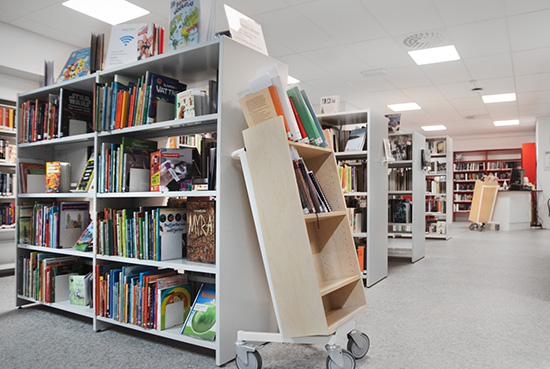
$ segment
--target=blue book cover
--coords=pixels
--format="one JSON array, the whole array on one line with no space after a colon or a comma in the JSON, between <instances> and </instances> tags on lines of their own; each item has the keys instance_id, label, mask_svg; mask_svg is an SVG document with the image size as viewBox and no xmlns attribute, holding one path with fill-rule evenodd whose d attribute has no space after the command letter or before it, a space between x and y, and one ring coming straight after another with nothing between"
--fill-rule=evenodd
<instances>
[{"instance_id":1,"label":"blue book cover","mask_svg":"<svg viewBox=\"0 0 550 369\"><path fill-rule=\"evenodd\" d=\"M91 48L87 47L79 50L73 51L70 55L57 80L57 83L68 80L71 80L78 77L87 75L90 70L90 58Z\"/></svg>"}]
</instances>

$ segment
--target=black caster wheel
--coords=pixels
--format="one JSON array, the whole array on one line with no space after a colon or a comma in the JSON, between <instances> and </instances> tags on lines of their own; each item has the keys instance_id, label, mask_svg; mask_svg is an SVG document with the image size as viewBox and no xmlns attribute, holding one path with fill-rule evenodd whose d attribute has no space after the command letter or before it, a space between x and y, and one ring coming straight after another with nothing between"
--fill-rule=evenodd
<instances>
[{"instance_id":1,"label":"black caster wheel","mask_svg":"<svg viewBox=\"0 0 550 369\"><path fill-rule=\"evenodd\" d=\"M261 356L258 351L249 351L251 352L247 352L248 364L246 364L240 359L238 355L236 357L236 364L238 368L239 369L261 369L262 365L262 361Z\"/></svg>"},{"instance_id":2,"label":"black caster wheel","mask_svg":"<svg viewBox=\"0 0 550 369\"><path fill-rule=\"evenodd\" d=\"M360 359L364 357L368 353L370 346L370 341L369 337L365 334L361 332L358 334L354 335L354 339L350 336L352 335L348 335L348 341L347 348L349 352L353 355L355 359Z\"/></svg>"},{"instance_id":3,"label":"black caster wheel","mask_svg":"<svg viewBox=\"0 0 550 369\"><path fill-rule=\"evenodd\" d=\"M356 362L354 357L349 351L343 350L342 349L343 361L343 367L338 366L328 355L326 362L326 368L329 369L355 369L356 365Z\"/></svg>"}]
</instances>

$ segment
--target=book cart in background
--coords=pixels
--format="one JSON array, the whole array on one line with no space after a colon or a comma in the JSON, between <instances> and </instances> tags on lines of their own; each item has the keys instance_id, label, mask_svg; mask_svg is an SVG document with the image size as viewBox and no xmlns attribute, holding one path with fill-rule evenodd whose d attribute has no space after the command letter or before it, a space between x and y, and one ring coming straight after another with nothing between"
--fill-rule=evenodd
<instances>
[{"instance_id":1,"label":"book cart in background","mask_svg":"<svg viewBox=\"0 0 550 369\"><path fill-rule=\"evenodd\" d=\"M509 148L507 149L488 149L461 151L455 151L453 157L453 221L468 221L470 211L474 192L474 187L476 180L483 180L484 176L491 175L495 177L502 188L505 181L509 185L512 169L517 168L521 168L521 161L522 153L521 148Z\"/></svg>"},{"instance_id":2,"label":"book cart in background","mask_svg":"<svg viewBox=\"0 0 550 369\"><path fill-rule=\"evenodd\" d=\"M10 102L0 103L0 218L0 272L14 269L15 265L15 250L13 246L15 238L15 208L14 204L15 196L15 169L16 147L15 114L16 104Z\"/></svg>"},{"instance_id":3,"label":"book cart in background","mask_svg":"<svg viewBox=\"0 0 550 369\"><path fill-rule=\"evenodd\" d=\"M94 224L94 251L84 252L71 248L53 248L18 242L16 246L17 260L22 260L38 253L78 258L79 263L94 274L93 308L71 305L68 300L46 303L36 296L23 295L22 290L28 281L21 278L25 265L16 264L17 306L39 303L90 318L96 331L114 325L216 351L216 365L222 365L235 358L235 343L238 329L269 330L276 324L273 310L264 308L271 300L256 236L247 195L240 168L231 160L231 153L243 145L242 130L246 128L236 93L245 88L248 81L259 67L274 62L270 58L227 38L220 38L203 44L156 56L114 69L96 72L92 75L50 86L19 95L18 106L27 101L48 100L49 94L58 94L61 87L92 93L97 83L111 83L117 74L138 79L148 71L178 79L191 88L207 85L209 80L216 80L218 84L217 100L218 106L216 113L190 118L167 120L149 124L18 144L22 154L18 162L34 159L67 161L71 163L71 182L77 182L91 154L95 158L94 173L104 173L99 167L102 144L119 144L124 137L159 141L159 147L170 137L214 132L217 138L215 163L216 171L216 185L214 189L202 191L145 192L115 192L101 193L96 190L101 182L100 174L95 176L94 190L86 192L50 193L41 192L18 193L16 199L17 206L35 202L84 201L89 202L90 216ZM123 322L113 318L98 315L96 308L102 303L98 300L97 267L110 264L122 267L168 268L186 274L191 282L216 284L216 336L213 342L181 334L181 326L162 330L153 329ZM123 209L164 205L169 201L187 201L200 198L215 200L215 263L189 262L186 257L162 261L101 253L98 224L100 214L107 208Z\"/></svg>"},{"instance_id":4,"label":"book cart in background","mask_svg":"<svg viewBox=\"0 0 550 369\"><path fill-rule=\"evenodd\" d=\"M348 221L345 201L342 193L334 154L331 149L288 141L283 120L279 116L243 131L245 149L234 151L233 156L240 159L250 200L251 207L279 330L257 331L246 329L239 331L236 347L238 369L261 368L262 362L257 346L247 342L278 342L312 344L325 344L328 352L327 369L343 368L350 369L355 368L355 360L365 356L370 346L369 337L355 329L354 316L366 307L365 295L351 230ZM295 149L308 168L313 172L331 208L329 212L310 214L304 214L291 154ZM348 339L347 352L334 343L347 334Z\"/></svg>"},{"instance_id":5,"label":"book cart in background","mask_svg":"<svg viewBox=\"0 0 550 369\"><path fill-rule=\"evenodd\" d=\"M388 206L388 234L389 240L388 253L389 257L397 257L410 258L413 263L425 257L425 204L426 200L425 191L426 184L423 166L422 153L426 148L425 137L418 133L411 133L401 133L388 135L390 149L393 160L389 162Z\"/></svg>"},{"instance_id":6,"label":"book cart in background","mask_svg":"<svg viewBox=\"0 0 550 369\"><path fill-rule=\"evenodd\" d=\"M442 239L446 240L450 239L450 232L452 224L452 218L453 200L451 187L452 169L452 138L448 136L441 137L426 137L427 150L431 153L431 164L426 174L426 239Z\"/></svg>"},{"instance_id":7,"label":"book cart in background","mask_svg":"<svg viewBox=\"0 0 550 369\"><path fill-rule=\"evenodd\" d=\"M357 111L318 115L317 117L321 125L330 132L329 138L333 138L331 145L334 149L341 179L345 179L342 184L342 188L350 221L350 225L355 242L362 271L366 286L370 287L387 276L387 247L388 243L387 234L387 218L380 216L380 209L386 208L387 188L386 176L387 170L387 164L384 159L384 141L387 137L387 131L384 118L370 110ZM364 138L361 145L351 150L346 150L348 135L359 128L364 129Z\"/></svg>"}]
</instances>

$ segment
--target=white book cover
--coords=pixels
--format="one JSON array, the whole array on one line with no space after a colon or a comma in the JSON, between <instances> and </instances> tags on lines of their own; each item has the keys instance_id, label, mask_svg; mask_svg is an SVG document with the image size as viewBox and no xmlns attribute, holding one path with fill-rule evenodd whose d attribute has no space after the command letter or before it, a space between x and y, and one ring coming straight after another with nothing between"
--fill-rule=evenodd
<instances>
[{"instance_id":1,"label":"white book cover","mask_svg":"<svg viewBox=\"0 0 550 369\"><path fill-rule=\"evenodd\" d=\"M166 260L183 258L182 252L185 241L184 240L184 236L187 231L187 219L185 209L177 208L159 208L159 224L160 246L160 260Z\"/></svg>"},{"instance_id":2,"label":"white book cover","mask_svg":"<svg viewBox=\"0 0 550 369\"><path fill-rule=\"evenodd\" d=\"M59 242L60 248L72 248L84 231L90 222L89 215L89 202L83 201L79 202L60 202L59 217L60 224L59 231Z\"/></svg>"},{"instance_id":3,"label":"white book cover","mask_svg":"<svg viewBox=\"0 0 550 369\"><path fill-rule=\"evenodd\" d=\"M153 56L153 51L154 41L153 43L154 25L151 23L139 23L137 24L125 24L117 25L112 27L104 69L108 69L130 63Z\"/></svg>"}]
</instances>

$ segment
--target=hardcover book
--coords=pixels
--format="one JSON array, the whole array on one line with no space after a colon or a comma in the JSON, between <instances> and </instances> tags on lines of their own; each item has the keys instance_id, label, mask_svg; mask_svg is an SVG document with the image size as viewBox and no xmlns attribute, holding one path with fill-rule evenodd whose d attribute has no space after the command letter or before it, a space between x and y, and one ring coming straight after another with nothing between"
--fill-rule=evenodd
<instances>
[{"instance_id":1,"label":"hardcover book","mask_svg":"<svg viewBox=\"0 0 550 369\"><path fill-rule=\"evenodd\" d=\"M170 23L169 46L170 51L189 46L199 44L199 0L176 0L170 2Z\"/></svg>"},{"instance_id":2,"label":"hardcover book","mask_svg":"<svg viewBox=\"0 0 550 369\"><path fill-rule=\"evenodd\" d=\"M216 296L215 285L211 284L203 284L200 289L196 297L191 310L185 321L181 334L195 337L209 341L214 341L216 334Z\"/></svg>"},{"instance_id":3,"label":"hardcover book","mask_svg":"<svg viewBox=\"0 0 550 369\"><path fill-rule=\"evenodd\" d=\"M182 83L175 79L160 75L151 73L149 85L150 87L150 91L148 103L148 115L147 122L151 123L170 120L174 119L173 113L176 96L178 93L186 90L186 84Z\"/></svg>"},{"instance_id":4,"label":"hardcover book","mask_svg":"<svg viewBox=\"0 0 550 369\"><path fill-rule=\"evenodd\" d=\"M91 247L93 243L93 221L91 221L74 245L74 249L75 248L80 251L90 251Z\"/></svg>"},{"instance_id":5,"label":"hardcover book","mask_svg":"<svg viewBox=\"0 0 550 369\"><path fill-rule=\"evenodd\" d=\"M183 255L183 250L185 246L187 227L186 209L176 208L158 208L158 221L159 233L158 231L160 254L160 260L180 259Z\"/></svg>"},{"instance_id":6,"label":"hardcover book","mask_svg":"<svg viewBox=\"0 0 550 369\"><path fill-rule=\"evenodd\" d=\"M364 149L366 138L367 131L366 127L361 127L351 131L347 142L344 151L361 151Z\"/></svg>"},{"instance_id":7,"label":"hardcover book","mask_svg":"<svg viewBox=\"0 0 550 369\"><path fill-rule=\"evenodd\" d=\"M60 111L57 137L62 137L80 134L89 133L93 131L93 97L92 93L71 90L64 88L60 88Z\"/></svg>"},{"instance_id":8,"label":"hardcover book","mask_svg":"<svg viewBox=\"0 0 550 369\"><path fill-rule=\"evenodd\" d=\"M215 201L189 201L187 205L187 257L188 261L207 263L214 264L216 260L215 257Z\"/></svg>"},{"instance_id":9,"label":"hardcover book","mask_svg":"<svg viewBox=\"0 0 550 369\"><path fill-rule=\"evenodd\" d=\"M69 300L71 305L86 306L87 296L87 292L85 280L86 280L86 275L71 275L69 278Z\"/></svg>"},{"instance_id":10,"label":"hardcover book","mask_svg":"<svg viewBox=\"0 0 550 369\"><path fill-rule=\"evenodd\" d=\"M91 48L87 47L73 52L71 53L56 82L58 83L63 81L70 80L78 77L87 75L90 70L90 56Z\"/></svg>"},{"instance_id":11,"label":"hardcover book","mask_svg":"<svg viewBox=\"0 0 550 369\"><path fill-rule=\"evenodd\" d=\"M184 275L177 275L157 280L157 330L164 330L184 323L190 311L191 305L191 290L190 286L187 282L187 277Z\"/></svg>"},{"instance_id":12,"label":"hardcover book","mask_svg":"<svg viewBox=\"0 0 550 369\"><path fill-rule=\"evenodd\" d=\"M79 181L76 188L78 191L82 191L86 192L92 187L94 167L94 158L90 158L87 162L85 168Z\"/></svg>"},{"instance_id":13,"label":"hardcover book","mask_svg":"<svg viewBox=\"0 0 550 369\"><path fill-rule=\"evenodd\" d=\"M90 222L89 215L89 202L85 201L79 202L61 202L59 210L60 225L59 226L59 248L72 248L84 231Z\"/></svg>"}]
</instances>

